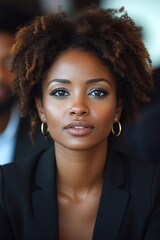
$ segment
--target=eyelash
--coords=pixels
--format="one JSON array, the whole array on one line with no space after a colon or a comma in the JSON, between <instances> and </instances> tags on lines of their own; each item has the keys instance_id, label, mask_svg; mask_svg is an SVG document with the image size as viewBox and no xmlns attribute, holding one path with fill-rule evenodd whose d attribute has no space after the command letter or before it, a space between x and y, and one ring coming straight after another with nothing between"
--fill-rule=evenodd
<instances>
[{"instance_id":1,"label":"eyelash","mask_svg":"<svg viewBox=\"0 0 160 240\"><path fill-rule=\"evenodd\" d=\"M69 96L70 94L67 89L63 88L57 88L53 90L50 94L50 95L58 98L63 97ZM106 90L98 88L94 89L92 89L89 93L88 95L99 98L101 98L107 95L108 93Z\"/></svg>"},{"instance_id":2,"label":"eyelash","mask_svg":"<svg viewBox=\"0 0 160 240\"><path fill-rule=\"evenodd\" d=\"M108 93L106 90L98 88L91 90L89 94L90 96L93 92L94 94L93 96L98 97L103 97L107 95ZM94 93L98 93L98 95L97 95Z\"/></svg>"},{"instance_id":3,"label":"eyelash","mask_svg":"<svg viewBox=\"0 0 160 240\"><path fill-rule=\"evenodd\" d=\"M70 95L68 91L66 89L62 88L57 88L53 90L50 94L51 96L58 97L62 97L69 96ZM64 95L59 95L60 92L62 93L60 94L64 93L62 94ZM67 92L67 96L66 94ZM56 95L57 93L58 95Z\"/></svg>"}]
</instances>

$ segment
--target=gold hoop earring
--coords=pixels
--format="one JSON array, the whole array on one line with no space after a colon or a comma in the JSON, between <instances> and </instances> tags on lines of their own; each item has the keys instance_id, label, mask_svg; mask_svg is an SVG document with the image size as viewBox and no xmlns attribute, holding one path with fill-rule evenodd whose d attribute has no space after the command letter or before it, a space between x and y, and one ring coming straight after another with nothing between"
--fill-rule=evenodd
<instances>
[{"instance_id":1,"label":"gold hoop earring","mask_svg":"<svg viewBox=\"0 0 160 240\"><path fill-rule=\"evenodd\" d=\"M112 131L113 135L117 136L116 137L120 136L122 129L120 122L115 118L114 123L112 127ZM115 130L114 126L116 123L116 126L117 124L116 131Z\"/></svg>"},{"instance_id":2,"label":"gold hoop earring","mask_svg":"<svg viewBox=\"0 0 160 240\"><path fill-rule=\"evenodd\" d=\"M45 136L46 136L50 133L49 132L48 128L47 123L43 122L41 124L41 133Z\"/></svg>"}]
</instances>

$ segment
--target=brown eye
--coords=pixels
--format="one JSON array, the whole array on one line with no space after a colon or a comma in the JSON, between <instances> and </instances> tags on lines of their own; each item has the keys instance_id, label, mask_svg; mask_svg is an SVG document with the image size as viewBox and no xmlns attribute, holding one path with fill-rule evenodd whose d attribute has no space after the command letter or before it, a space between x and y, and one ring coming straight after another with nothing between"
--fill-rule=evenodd
<instances>
[{"instance_id":1,"label":"brown eye","mask_svg":"<svg viewBox=\"0 0 160 240\"><path fill-rule=\"evenodd\" d=\"M55 89L49 94L55 97L64 97L69 96L69 94L67 90L62 88L59 88Z\"/></svg>"},{"instance_id":2,"label":"brown eye","mask_svg":"<svg viewBox=\"0 0 160 240\"><path fill-rule=\"evenodd\" d=\"M105 90L101 89L96 89L92 90L89 94L89 95L98 97L102 97L107 95L108 94Z\"/></svg>"}]
</instances>

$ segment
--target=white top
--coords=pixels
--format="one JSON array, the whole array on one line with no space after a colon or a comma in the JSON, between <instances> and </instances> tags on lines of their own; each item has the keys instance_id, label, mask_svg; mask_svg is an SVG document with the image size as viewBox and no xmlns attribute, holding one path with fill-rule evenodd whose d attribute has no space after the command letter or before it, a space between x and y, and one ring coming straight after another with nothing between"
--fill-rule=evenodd
<instances>
[{"instance_id":1,"label":"white top","mask_svg":"<svg viewBox=\"0 0 160 240\"><path fill-rule=\"evenodd\" d=\"M16 143L16 139L17 131L20 119L20 115L18 110L17 107L18 106L14 106L11 113L10 119L6 128L0 135L0 165L1 165L12 162L13 160L14 152Z\"/></svg>"}]
</instances>

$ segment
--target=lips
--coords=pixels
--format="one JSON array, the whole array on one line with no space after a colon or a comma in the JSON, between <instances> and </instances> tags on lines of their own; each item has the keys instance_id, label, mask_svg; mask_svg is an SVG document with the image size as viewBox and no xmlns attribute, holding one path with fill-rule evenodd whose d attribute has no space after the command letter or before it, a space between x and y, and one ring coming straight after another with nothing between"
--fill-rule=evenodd
<instances>
[{"instance_id":1,"label":"lips","mask_svg":"<svg viewBox=\"0 0 160 240\"><path fill-rule=\"evenodd\" d=\"M93 131L94 127L90 124L88 122L82 121L74 121L66 125L64 129L70 134L76 136L83 136L89 134Z\"/></svg>"}]
</instances>

